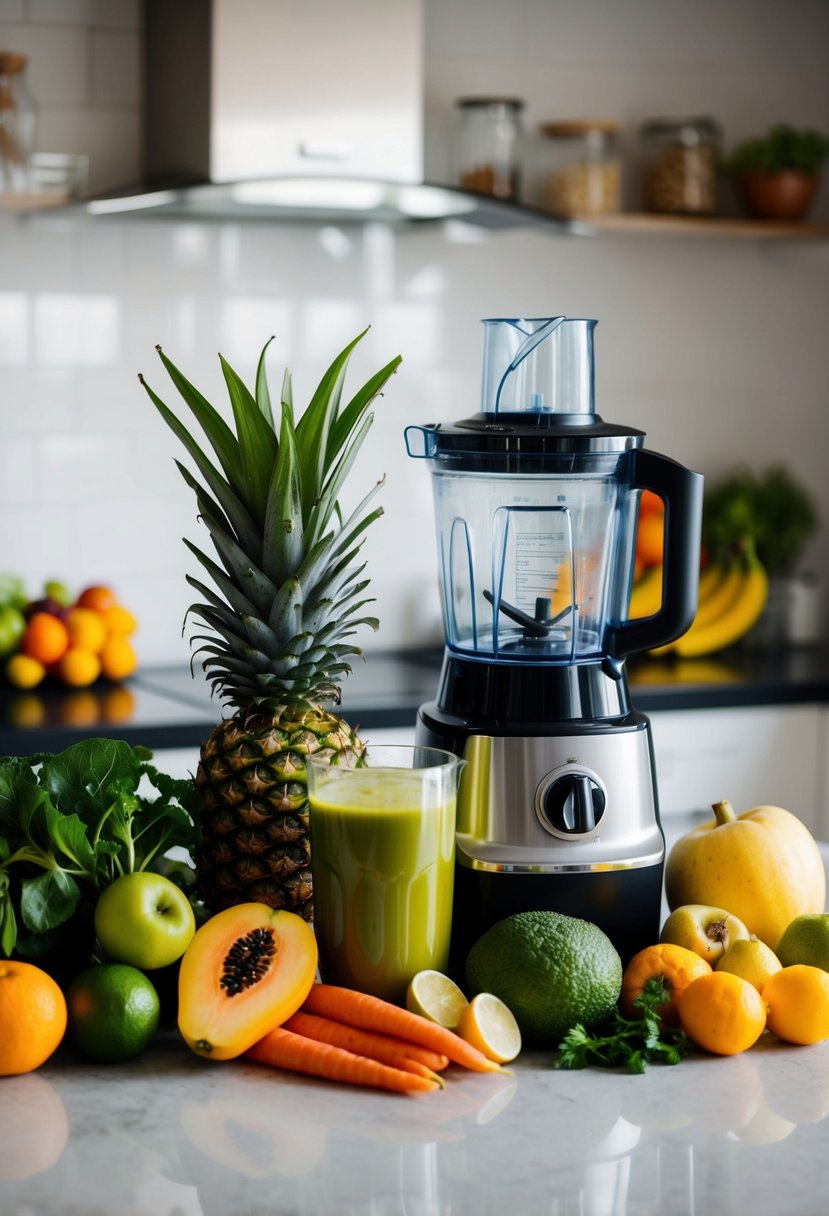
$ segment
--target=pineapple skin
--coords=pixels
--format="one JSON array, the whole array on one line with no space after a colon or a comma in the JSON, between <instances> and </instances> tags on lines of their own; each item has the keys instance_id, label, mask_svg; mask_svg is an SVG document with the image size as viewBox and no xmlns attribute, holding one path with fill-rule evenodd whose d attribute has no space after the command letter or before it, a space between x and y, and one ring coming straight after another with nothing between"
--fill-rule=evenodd
<instances>
[{"instance_id":1,"label":"pineapple skin","mask_svg":"<svg viewBox=\"0 0 829 1216\"><path fill-rule=\"evenodd\" d=\"M195 857L200 890L207 909L212 913L251 900L299 914L307 921L313 922L310 833L305 757L311 754L326 756L332 764L348 767L358 765L366 746L345 720L319 706L310 710L277 715L251 710L220 722L202 746L195 782L202 801L201 827Z\"/></svg>"}]
</instances>

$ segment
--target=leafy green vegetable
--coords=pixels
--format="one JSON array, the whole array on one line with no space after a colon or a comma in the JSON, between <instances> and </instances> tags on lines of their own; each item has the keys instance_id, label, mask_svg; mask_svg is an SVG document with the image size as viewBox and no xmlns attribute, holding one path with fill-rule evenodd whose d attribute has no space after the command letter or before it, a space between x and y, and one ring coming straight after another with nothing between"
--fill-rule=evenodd
<instances>
[{"instance_id":1,"label":"leafy green vegetable","mask_svg":"<svg viewBox=\"0 0 829 1216\"><path fill-rule=\"evenodd\" d=\"M628 1019L616 1009L606 1023L596 1031L589 1031L580 1023L572 1028L559 1045L556 1067L579 1070L591 1064L610 1068L623 1066L633 1073L643 1073L648 1063L659 1061L668 1064L677 1064L690 1047L690 1041L682 1030L664 1025L656 1010L670 998L670 991L664 980L653 977L646 982L640 996L633 1001L634 1006L642 1010L642 1018Z\"/></svg>"},{"instance_id":2,"label":"leafy green vegetable","mask_svg":"<svg viewBox=\"0 0 829 1216\"><path fill-rule=\"evenodd\" d=\"M164 854L175 846L192 851L197 803L193 784L158 772L149 762L153 753L118 740L89 738L59 753L0 758L0 954L38 956L60 947L81 904L93 904L104 887L125 873L161 867Z\"/></svg>"},{"instance_id":3,"label":"leafy green vegetable","mask_svg":"<svg viewBox=\"0 0 829 1216\"><path fill-rule=\"evenodd\" d=\"M747 540L754 542L759 559L770 574L791 572L801 554L804 546L817 527L818 515L813 496L783 465L773 465L759 475L748 469L738 469L706 489L703 513L703 539L713 560L721 560Z\"/></svg>"},{"instance_id":4,"label":"leafy green vegetable","mask_svg":"<svg viewBox=\"0 0 829 1216\"><path fill-rule=\"evenodd\" d=\"M737 146L727 161L727 168L734 172L758 171L772 173L787 171L796 171L812 177L818 173L829 152L829 139L815 130L796 130L784 123L771 127L765 136L747 140Z\"/></svg>"}]
</instances>

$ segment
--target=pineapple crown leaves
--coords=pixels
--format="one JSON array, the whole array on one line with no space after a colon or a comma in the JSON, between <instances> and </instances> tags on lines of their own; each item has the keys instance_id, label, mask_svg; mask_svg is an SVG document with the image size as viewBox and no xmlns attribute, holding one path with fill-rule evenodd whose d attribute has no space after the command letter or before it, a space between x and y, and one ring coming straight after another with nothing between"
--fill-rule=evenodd
<instances>
[{"instance_id":1,"label":"pineapple crown leaves","mask_svg":"<svg viewBox=\"0 0 829 1216\"><path fill-rule=\"evenodd\" d=\"M186 613L199 619L210 632L192 635L193 660L198 654L215 690L235 707L306 708L323 700L339 701L338 679L351 669L345 659L362 651L350 640L361 625L377 629L377 619L359 614L372 601L362 595L368 583L358 558L367 527L382 514L382 507L368 507L383 482L379 480L345 520L338 499L374 418L369 408L402 361L399 355L374 374L344 405L343 394L349 358L367 331L363 331L330 363L301 418L295 420L291 374L285 371L278 404L271 399L266 370L267 341L258 360L253 393L222 356L219 360L232 411L232 427L158 347L162 364L213 451L209 453L140 375L139 379L161 416L181 442L195 467L195 475L177 459L177 467L196 499L200 519L208 528L218 562L185 538L185 542L213 585L187 574L187 581L202 597Z\"/></svg>"}]
</instances>

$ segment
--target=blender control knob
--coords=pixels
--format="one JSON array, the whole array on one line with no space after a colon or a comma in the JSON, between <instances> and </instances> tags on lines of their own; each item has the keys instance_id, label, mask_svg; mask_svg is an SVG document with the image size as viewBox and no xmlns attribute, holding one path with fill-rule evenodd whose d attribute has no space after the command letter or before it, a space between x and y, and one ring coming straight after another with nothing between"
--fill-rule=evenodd
<instances>
[{"instance_id":1,"label":"blender control knob","mask_svg":"<svg viewBox=\"0 0 829 1216\"><path fill-rule=\"evenodd\" d=\"M605 793L598 780L583 772L569 771L557 777L541 791L538 806L538 816L542 826L555 834L582 835L594 831L605 810Z\"/></svg>"}]
</instances>

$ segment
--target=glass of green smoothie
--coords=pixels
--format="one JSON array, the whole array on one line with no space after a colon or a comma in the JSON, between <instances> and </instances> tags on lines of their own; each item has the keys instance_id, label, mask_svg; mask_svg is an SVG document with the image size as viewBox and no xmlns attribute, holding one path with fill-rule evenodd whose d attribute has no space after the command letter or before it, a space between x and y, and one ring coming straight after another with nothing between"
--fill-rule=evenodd
<instances>
[{"instance_id":1,"label":"glass of green smoothie","mask_svg":"<svg viewBox=\"0 0 829 1216\"><path fill-rule=\"evenodd\" d=\"M363 764L354 768L331 766L329 756L307 757L315 931L319 948L321 980L346 986L402 1004L408 983L418 971L431 968L445 971L448 963L454 876L456 797L458 778L463 762L449 752L423 746L368 745Z\"/></svg>"}]
</instances>

